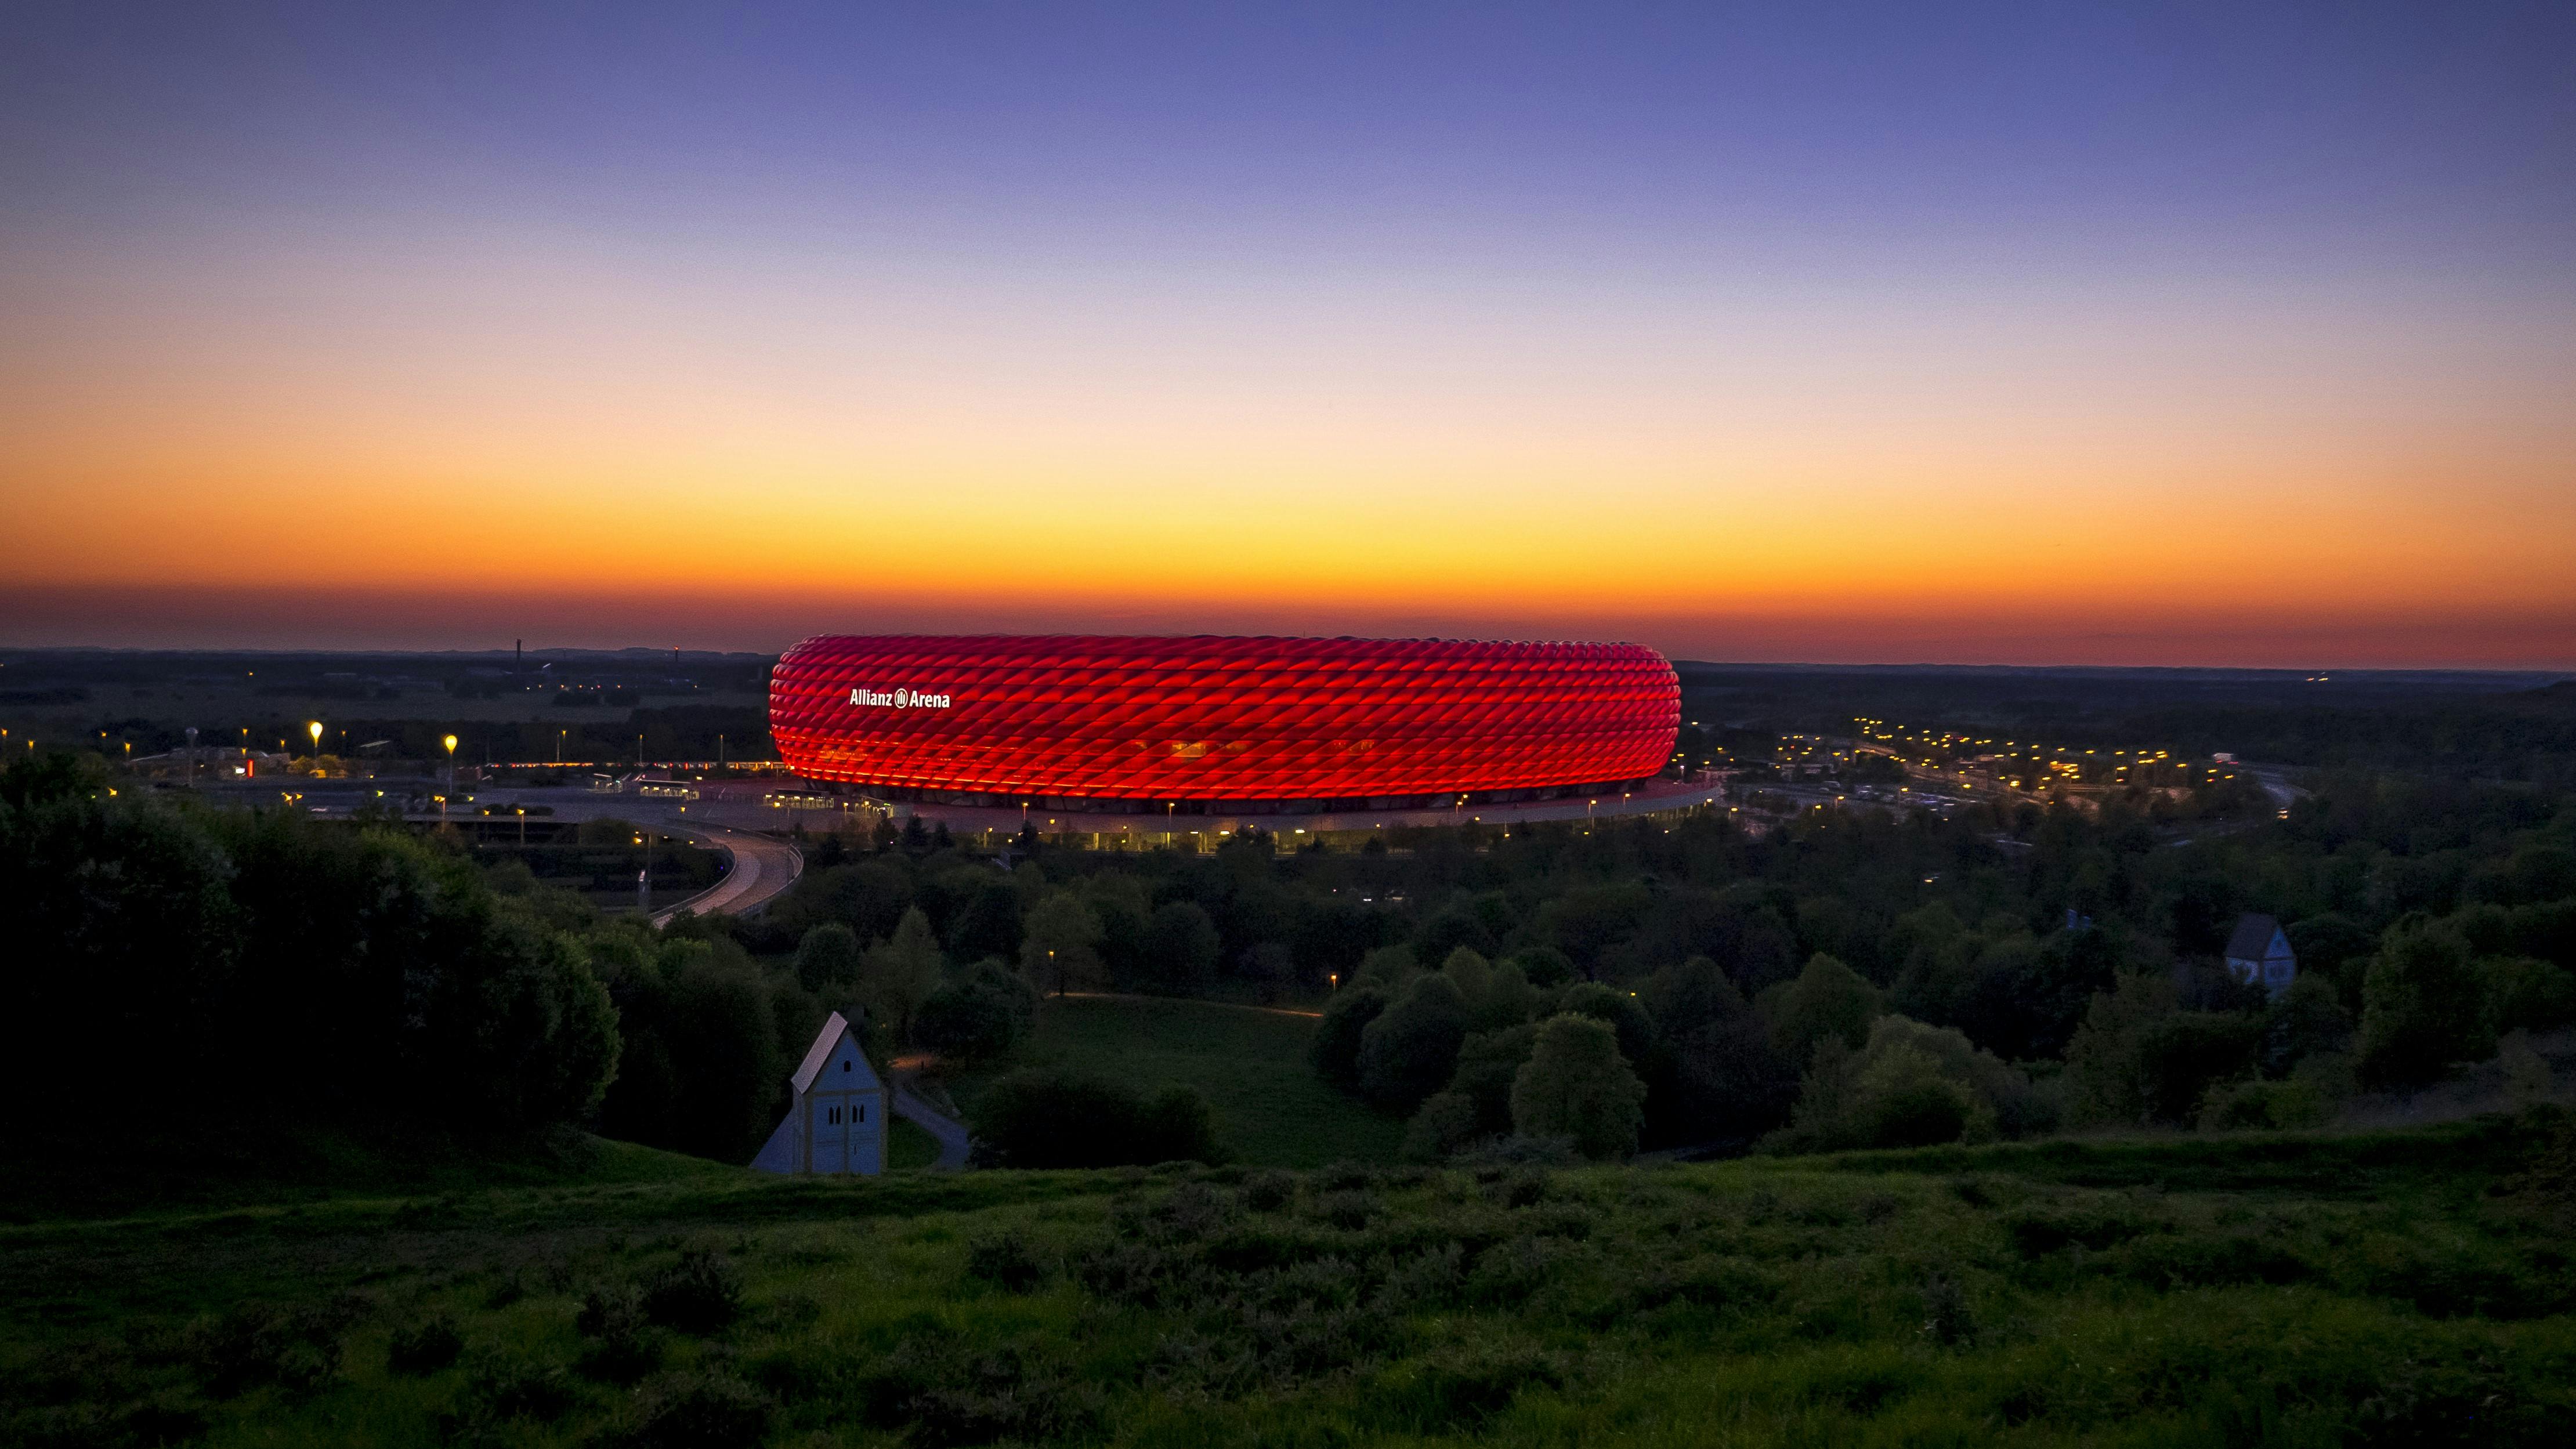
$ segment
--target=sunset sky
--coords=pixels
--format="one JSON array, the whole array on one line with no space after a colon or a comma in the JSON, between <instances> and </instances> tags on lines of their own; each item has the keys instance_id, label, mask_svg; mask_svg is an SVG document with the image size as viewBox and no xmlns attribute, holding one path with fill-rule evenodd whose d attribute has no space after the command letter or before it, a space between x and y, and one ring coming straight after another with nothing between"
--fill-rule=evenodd
<instances>
[{"instance_id":1,"label":"sunset sky","mask_svg":"<svg viewBox=\"0 0 2576 1449\"><path fill-rule=\"evenodd\" d=\"M773 649L821 629L1126 629L1628 638L1698 659L2576 667L2576 6L2271 4L2201 5L1133 6L469 7L12 4L0 18L0 644L459 647L640 644Z\"/></svg>"}]
</instances>

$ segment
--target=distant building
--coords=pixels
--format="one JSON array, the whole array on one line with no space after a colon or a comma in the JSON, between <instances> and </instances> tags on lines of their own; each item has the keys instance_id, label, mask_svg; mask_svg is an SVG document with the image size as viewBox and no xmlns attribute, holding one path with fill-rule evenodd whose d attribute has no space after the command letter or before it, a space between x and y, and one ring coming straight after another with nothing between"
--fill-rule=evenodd
<instances>
[{"instance_id":1,"label":"distant building","mask_svg":"<svg viewBox=\"0 0 2576 1449\"><path fill-rule=\"evenodd\" d=\"M2268 914L2250 913L2241 916L2224 951L2227 968L2239 982L2262 985L2269 996L2277 996L2289 986L2297 972L2295 955L2278 921Z\"/></svg>"},{"instance_id":2,"label":"distant building","mask_svg":"<svg viewBox=\"0 0 2576 1449\"><path fill-rule=\"evenodd\" d=\"M791 1079L792 1107L750 1165L755 1170L784 1174L879 1174L884 1163L884 1089L848 1020L834 1011Z\"/></svg>"}]
</instances>

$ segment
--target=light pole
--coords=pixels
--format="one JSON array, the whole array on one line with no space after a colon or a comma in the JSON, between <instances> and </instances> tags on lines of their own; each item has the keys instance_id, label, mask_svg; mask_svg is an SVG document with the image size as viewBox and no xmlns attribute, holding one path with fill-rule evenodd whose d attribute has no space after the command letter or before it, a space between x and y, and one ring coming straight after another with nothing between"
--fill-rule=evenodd
<instances>
[{"instance_id":1,"label":"light pole","mask_svg":"<svg viewBox=\"0 0 2576 1449\"><path fill-rule=\"evenodd\" d=\"M447 756L447 791L452 795L455 787L453 758L459 742L457 736L451 733L443 736L443 743Z\"/></svg>"},{"instance_id":2,"label":"light pole","mask_svg":"<svg viewBox=\"0 0 2576 1449\"><path fill-rule=\"evenodd\" d=\"M317 776L321 773L319 758L319 743L324 728L320 721L308 722L308 732L312 742L314 771Z\"/></svg>"}]
</instances>

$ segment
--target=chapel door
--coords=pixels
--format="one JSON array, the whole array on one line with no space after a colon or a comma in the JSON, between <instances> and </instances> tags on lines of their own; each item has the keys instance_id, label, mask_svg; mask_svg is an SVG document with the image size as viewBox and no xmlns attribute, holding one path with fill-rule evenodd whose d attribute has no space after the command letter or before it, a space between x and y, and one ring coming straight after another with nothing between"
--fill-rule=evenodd
<instances>
[{"instance_id":1,"label":"chapel door","mask_svg":"<svg viewBox=\"0 0 2576 1449\"><path fill-rule=\"evenodd\" d=\"M814 1114L812 1122L812 1171L821 1174L843 1174L849 1172L848 1147L850 1128L846 1098L836 1097L814 1097L810 1109Z\"/></svg>"}]
</instances>

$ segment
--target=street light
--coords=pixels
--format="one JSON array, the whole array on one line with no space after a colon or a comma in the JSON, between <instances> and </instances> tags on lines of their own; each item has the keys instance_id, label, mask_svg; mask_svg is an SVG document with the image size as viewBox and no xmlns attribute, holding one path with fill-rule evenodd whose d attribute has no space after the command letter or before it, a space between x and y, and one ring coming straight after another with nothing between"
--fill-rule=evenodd
<instances>
[{"instance_id":1,"label":"street light","mask_svg":"<svg viewBox=\"0 0 2576 1449\"><path fill-rule=\"evenodd\" d=\"M313 743L313 755L315 770L319 774L319 741L323 732L323 725L318 721L308 722L308 732Z\"/></svg>"},{"instance_id":2,"label":"street light","mask_svg":"<svg viewBox=\"0 0 2576 1449\"><path fill-rule=\"evenodd\" d=\"M443 744L448 757L447 772L447 790L452 794L455 788L453 758L459 742L457 736L451 733L443 736ZM442 805L442 816L445 811Z\"/></svg>"}]
</instances>

